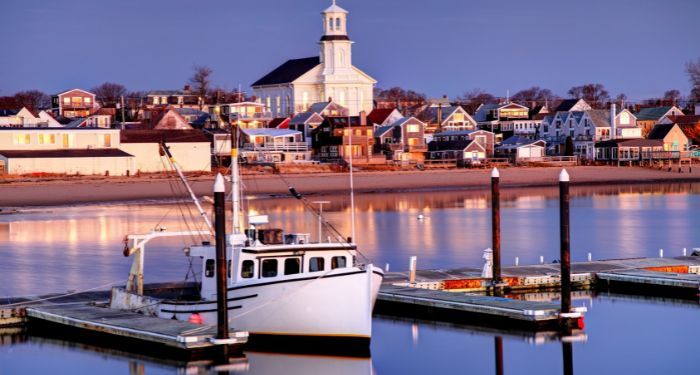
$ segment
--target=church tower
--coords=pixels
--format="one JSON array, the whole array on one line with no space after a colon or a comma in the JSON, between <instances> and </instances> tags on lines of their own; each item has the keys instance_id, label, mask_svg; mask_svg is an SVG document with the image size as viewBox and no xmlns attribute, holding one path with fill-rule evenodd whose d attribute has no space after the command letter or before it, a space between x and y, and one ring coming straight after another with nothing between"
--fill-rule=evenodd
<instances>
[{"instance_id":1,"label":"church tower","mask_svg":"<svg viewBox=\"0 0 700 375\"><path fill-rule=\"evenodd\" d=\"M322 14L324 35L320 39L320 61L324 66L323 75L329 78L336 75L345 75L351 73L352 69L352 42L347 35L347 19L348 11L338 6L333 0L333 4L321 13Z\"/></svg>"}]
</instances>

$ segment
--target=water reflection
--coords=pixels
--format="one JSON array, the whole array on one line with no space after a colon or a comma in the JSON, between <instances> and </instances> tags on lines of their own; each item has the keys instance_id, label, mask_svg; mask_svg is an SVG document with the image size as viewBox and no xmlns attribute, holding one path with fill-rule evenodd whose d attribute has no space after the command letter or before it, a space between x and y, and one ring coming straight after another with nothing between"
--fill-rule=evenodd
<instances>
[{"instance_id":1,"label":"water reflection","mask_svg":"<svg viewBox=\"0 0 700 375\"><path fill-rule=\"evenodd\" d=\"M121 256L124 234L144 233L157 226L175 230L200 229L203 225L189 204L132 205L61 207L0 216L0 272L13 282L0 284L0 296L60 292L124 281L131 261ZM490 220L488 210L488 193L484 191L432 192L368 194L357 196L357 241L363 254L382 268L387 262L393 271L406 270L409 256L418 255L418 268L480 267L482 250L490 245ZM664 248L667 256L680 255L683 248L697 247L700 243L700 232L694 229L700 218L700 184L671 184L592 187L573 187L572 195L572 261L584 261L590 251L594 259L626 257L657 256L659 248ZM557 190L550 188L528 188L524 189L504 189L502 193L502 252L504 265L511 265L518 256L522 265L537 263L541 255L547 263L558 258ZM146 259L147 281L183 281L188 264L180 249L202 240L197 238L160 239L148 249ZM246 204L251 211L269 214L271 225L296 232L317 233L317 217L294 198L246 200ZM346 236L350 232L348 196L326 196L331 203L324 208L324 218Z\"/></svg>"}]
</instances>

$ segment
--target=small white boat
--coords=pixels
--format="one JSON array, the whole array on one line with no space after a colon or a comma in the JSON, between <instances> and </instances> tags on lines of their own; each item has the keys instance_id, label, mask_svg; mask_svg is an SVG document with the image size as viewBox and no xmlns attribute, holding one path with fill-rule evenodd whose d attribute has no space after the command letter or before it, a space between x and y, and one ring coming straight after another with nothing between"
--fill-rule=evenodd
<instances>
[{"instance_id":1,"label":"small white boat","mask_svg":"<svg viewBox=\"0 0 700 375\"><path fill-rule=\"evenodd\" d=\"M300 338L319 339L323 342L338 341L357 341L368 344L372 334L372 312L383 277L383 271L368 264L358 263L356 244L347 242L323 242L311 243L309 234L286 234L279 229L258 229L267 224L267 216L259 215L248 220L251 229L243 231L238 230L227 236L227 291L229 327L249 332L251 345L272 339L276 342L299 342ZM167 236L190 235L194 232L180 232L154 231L146 235L129 235L125 255L134 255L134 262L126 288L112 288L111 308L135 310L164 318L181 320L211 325L217 325L216 248L207 242L185 249L186 256L202 258L201 286L196 300L163 300L143 295L143 255L146 243L152 239ZM235 162L232 173L233 189L233 228L239 228L243 224L238 221L238 168ZM197 234L210 234L205 231Z\"/></svg>"}]
</instances>

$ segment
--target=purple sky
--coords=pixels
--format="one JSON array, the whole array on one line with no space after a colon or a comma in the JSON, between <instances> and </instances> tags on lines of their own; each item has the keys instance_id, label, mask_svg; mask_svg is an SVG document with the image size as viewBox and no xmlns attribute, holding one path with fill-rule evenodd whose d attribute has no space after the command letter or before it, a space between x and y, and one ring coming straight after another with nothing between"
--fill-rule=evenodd
<instances>
[{"instance_id":1,"label":"purple sky","mask_svg":"<svg viewBox=\"0 0 700 375\"><path fill-rule=\"evenodd\" d=\"M378 87L402 86L434 96L456 96L473 88L481 88L500 96L534 85L551 89L562 96L572 86L592 82L603 83L613 96L623 91L631 100L641 100L674 88L686 96L690 89L683 64L700 56L700 42L696 25L700 10L700 0L588 0L584 1L462 0L338 0L338 4L350 11L349 36L354 42L352 63L378 80ZM320 12L330 4L331 0L186 0L2 0L0 30L0 95L8 95L22 89L38 89L51 93L74 87L90 88L107 80L124 84L130 90L179 89L191 74L194 63L213 67L215 85L233 89L240 83L248 91L248 85L287 59L316 55L322 28Z\"/></svg>"}]
</instances>

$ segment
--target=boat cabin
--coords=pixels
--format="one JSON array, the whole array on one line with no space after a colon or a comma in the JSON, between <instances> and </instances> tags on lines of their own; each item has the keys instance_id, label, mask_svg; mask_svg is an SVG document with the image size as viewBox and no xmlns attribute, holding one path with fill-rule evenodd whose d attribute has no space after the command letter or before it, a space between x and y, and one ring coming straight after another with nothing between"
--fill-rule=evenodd
<instances>
[{"instance_id":1,"label":"boat cabin","mask_svg":"<svg viewBox=\"0 0 700 375\"><path fill-rule=\"evenodd\" d=\"M310 234L302 233L284 234L281 229L254 229L246 231L246 242L241 246L227 247L227 278L229 286L265 283L274 280L321 276L336 269L354 267L356 262L356 245L345 243L309 243ZM205 299L216 299L216 250L214 245L207 244L199 246L193 246L186 250L186 255L202 258L201 297Z\"/></svg>"}]
</instances>

